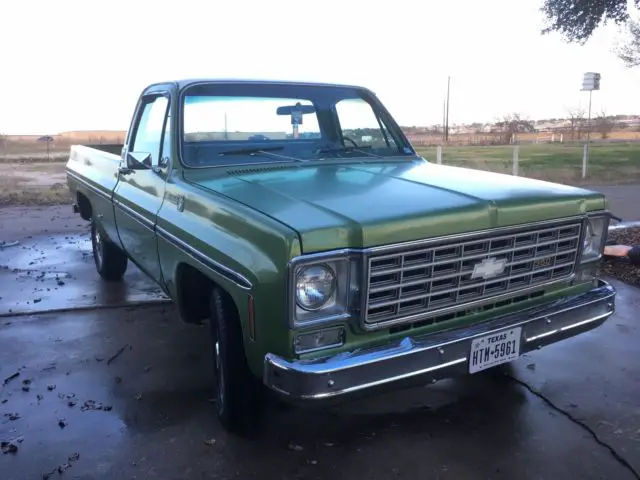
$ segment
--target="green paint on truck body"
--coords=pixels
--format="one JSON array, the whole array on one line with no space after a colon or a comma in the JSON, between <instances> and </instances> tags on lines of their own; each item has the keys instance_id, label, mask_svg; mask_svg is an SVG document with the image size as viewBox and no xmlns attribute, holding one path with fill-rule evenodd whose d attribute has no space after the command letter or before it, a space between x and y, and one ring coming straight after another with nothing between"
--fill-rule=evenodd
<instances>
[{"instance_id":1,"label":"green paint on truck body","mask_svg":"<svg viewBox=\"0 0 640 480\"><path fill-rule=\"evenodd\" d=\"M365 248L573 216L604 209L605 203L601 194L578 188L512 176L438 165L421 160L409 162L346 163L337 165L305 165L256 173L236 173L222 177L216 172L186 171L184 177L196 184L249 206L291 227L300 235L303 253L310 253L345 248Z\"/></svg>"},{"instance_id":2,"label":"green paint on truck body","mask_svg":"<svg viewBox=\"0 0 640 480\"><path fill-rule=\"evenodd\" d=\"M130 174L122 202L130 209L126 234L130 245L140 239L135 252L145 252L148 246L157 249L157 267L146 269L172 298L178 300L178 273L185 265L200 272L228 291L239 312L244 338L244 346L252 372L260 377L265 354L272 353L291 359L295 358L293 343L298 330L291 327L289 297L289 261L302 255L345 249L361 249L576 216L607 210L605 196L588 190L513 176L433 164L418 156L388 113L365 88L361 93L377 108L399 146L399 154L377 156L353 153L345 157L321 156L296 161L294 153L283 159L260 158L259 163L250 154L219 158L204 167L184 164L181 97L188 88L208 81L180 81L148 87L143 95L160 89L170 97L170 114L165 141L167 162L157 170L164 192L156 198L158 179L141 183L148 191L134 192L136 172ZM80 193L105 215L101 219L108 237L129 254L136 255L125 243L115 212L124 208L111 200L122 179L117 168L127 166L126 157L137 117L134 116L123 158L85 147L74 146L67 166L72 194ZM588 285L566 282L547 288L544 297L483 313L471 313L452 322L415 328L412 333L420 334L478 322L495 314L510 312L587 289ZM342 347L307 354L311 358L391 341L404 334L388 330L362 331L356 319L344 322L347 337ZM250 296L255 304L255 339L249 339L248 310ZM135 230L141 216L151 225L151 231ZM145 211L143 197L150 194L155 199ZM154 175L150 169L139 175ZM316 85L318 89L335 87Z\"/></svg>"}]
</instances>

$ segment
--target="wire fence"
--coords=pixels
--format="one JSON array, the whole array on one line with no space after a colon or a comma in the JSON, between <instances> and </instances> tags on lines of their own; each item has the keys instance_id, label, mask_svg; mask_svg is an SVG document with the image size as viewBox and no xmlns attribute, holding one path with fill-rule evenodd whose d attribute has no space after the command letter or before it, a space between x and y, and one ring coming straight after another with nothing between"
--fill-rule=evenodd
<instances>
[{"instance_id":1,"label":"wire fence","mask_svg":"<svg viewBox=\"0 0 640 480\"><path fill-rule=\"evenodd\" d=\"M585 143L574 142L570 143L533 143L502 146L466 146L458 145L416 146L417 152L431 162L439 164L462 167L565 183L624 182L640 181L640 142L610 142L590 143L588 148Z\"/></svg>"}]
</instances>

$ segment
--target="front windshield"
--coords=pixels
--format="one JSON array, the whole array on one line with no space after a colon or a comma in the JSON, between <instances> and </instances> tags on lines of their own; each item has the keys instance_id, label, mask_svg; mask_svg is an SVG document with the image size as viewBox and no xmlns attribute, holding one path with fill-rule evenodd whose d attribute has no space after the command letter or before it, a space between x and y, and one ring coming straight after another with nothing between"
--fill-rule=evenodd
<instances>
[{"instance_id":1,"label":"front windshield","mask_svg":"<svg viewBox=\"0 0 640 480\"><path fill-rule=\"evenodd\" d=\"M398 127L382 120L383 115L376 103L363 90L345 87L277 84L219 84L211 83L187 87L182 102L182 139L181 154L183 162L189 166L212 166L225 164L269 162L280 158L285 161L338 157L373 157L406 156L414 153L398 132ZM252 150L263 150L270 155L250 155Z\"/></svg>"}]
</instances>

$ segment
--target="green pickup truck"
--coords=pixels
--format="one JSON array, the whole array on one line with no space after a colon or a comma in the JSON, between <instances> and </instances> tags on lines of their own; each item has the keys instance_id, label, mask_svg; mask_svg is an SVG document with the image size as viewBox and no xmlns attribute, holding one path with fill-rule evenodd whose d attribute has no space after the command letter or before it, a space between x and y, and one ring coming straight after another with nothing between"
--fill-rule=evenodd
<instances>
[{"instance_id":1,"label":"green pickup truck","mask_svg":"<svg viewBox=\"0 0 640 480\"><path fill-rule=\"evenodd\" d=\"M477 372L517 359L524 353L598 327L614 312L615 289L597 276L610 217L605 196L588 190L524 178L435 164L419 156L374 92L357 86L297 82L197 79L153 84L144 89L137 104L124 145L72 146L66 170L76 212L90 224L96 270L107 281L120 281L130 261L154 280L175 303L183 322L210 325L217 414L223 426L232 432L251 427L268 391L295 404L315 404Z\"/></svg>"}]
</instances>

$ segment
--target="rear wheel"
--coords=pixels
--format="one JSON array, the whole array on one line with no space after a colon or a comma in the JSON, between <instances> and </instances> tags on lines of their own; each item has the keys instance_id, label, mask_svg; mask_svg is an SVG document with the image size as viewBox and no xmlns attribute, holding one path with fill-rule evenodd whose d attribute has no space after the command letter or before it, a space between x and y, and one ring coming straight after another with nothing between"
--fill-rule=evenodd
<instances>
[{"instance_id":1,"label":"rear wheel","mask_svg":"<svg viewBox=\"0 0 640 480\"><path fill-rule=\"evenodd\" d=\"M110 281L116 281L121 280L127 268L128 260L126 254L117 246L107 238L102 229L93 218L91 226L91 235L93 255L95 265L98 272L103 279Z\"/></svg>"},{"instance_id":2,"label":"rear wheel","mask_svg":"<svg viewBox=\"0 0 640 480\"><path fill-rule=\"evenodd\" d=\"M230 432L248 434L258 429L264 408L264 399L262 386L249 369L245 354L240 323L233 305L227 295L218 288L214 288L211 297L211 317L210 326L211 330L213 361L216 389L216 414L223 427Z\"/></svg>"}]
</instances>

